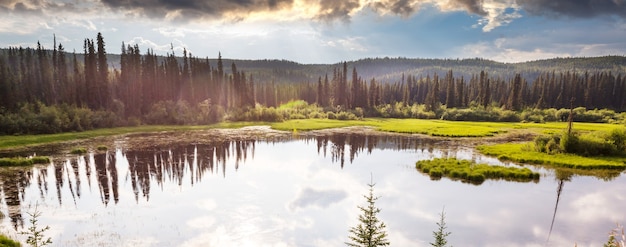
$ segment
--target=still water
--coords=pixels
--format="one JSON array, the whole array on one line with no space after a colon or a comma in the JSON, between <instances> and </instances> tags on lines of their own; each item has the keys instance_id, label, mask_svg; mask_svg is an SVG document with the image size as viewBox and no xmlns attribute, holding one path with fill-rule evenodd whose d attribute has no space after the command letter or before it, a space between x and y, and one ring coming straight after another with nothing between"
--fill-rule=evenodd
<instances>
[{"instance_id":1,"label":"still water","mask_svg":"<svg viewBox=\"0 0 626 247\"><path fill-rule=\"evenodd\" d=\"M38 223L42 226L51 226L45 235L51 237L55 246L342 246L347 239L349 228L357 224L358 205L364 205L369 182L372 178L376 184L373 192L380 197L376 205L383 210L378 217L385 222L392 246L429 246L441 211L445 210L450 243L455 246L587 246L601 246L616 223L626 223L626 175L622 173L610 179L573 175L564 180L556 178L554 170L530 167L542 173L541 181L525 183L492 180L476 185L445 179L434 181L417 171L413 165L418 160L440 157L454 157L499 165L506 165L492 158L481 156L471 148L456 142L424 140L417 137L386 135L382 136L343 133L274 139L267 138L195 142L160 145L138 149L128 145L128 138L117 140L111 151L79 156L58 156L52 164L24 169L5 169L0 172L2 217L0 231L19 239L25 238L15 233L29 226L29 214L36 205L42 213ZM557 207L558 187L562 186ZM554 218L553 231L548 236Z\"/></svg>"}]
</instances>

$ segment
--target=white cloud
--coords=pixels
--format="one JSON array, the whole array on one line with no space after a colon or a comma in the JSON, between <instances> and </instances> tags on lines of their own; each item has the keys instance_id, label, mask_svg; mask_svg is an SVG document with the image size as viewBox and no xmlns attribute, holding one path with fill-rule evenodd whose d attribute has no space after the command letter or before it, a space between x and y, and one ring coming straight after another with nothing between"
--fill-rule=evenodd
<instances>
[{"instance_id":1,"label":"white cloud","mask_svg":"<svg viewBox=\"0 0 626 247\"><path fill-rule=\"evenodd\" d=\"M462 54L461 57L468 58L472 58L477 57L489 59L501 62L513 63L558 57L568 57L573 55L571 53L563 52L558 52L548 51L541 48L534 48L529 50L525 50L524 47L515 46L510 43L508 39L502 38L489 42L481 42L465 45L461 47L459 54Z\"/></svg>"},{"instance_id":2,"label":"white cloud","mask_svg":"<svg viewBox=\"0 0 626 247\"><path fill-rule=\"evenodd\" d=\"M506 25L510 23L515 19L521 18L522 16L519 12L519 8L512 0L508 0L503 2L490 1L486 1L483 6L487 14L487 15L479 20L478 25L483 26L482 29L484 32L488 32L498 27ZM513 12L506 12L511 11Z\"/></svg>"},{"instance_id":3,"label":"white cloud","mask_svg":"<svg viewBox=\"0 0 626 247\"><path fill-rule=\"evenodd\" d=\"M153 29L153 30L158 32L164 36L166 37L175 38L181 38L185 37L185 32L183 29L175 28L170 28L161 27Z\"/></svg>"},{"instance_id":4,"label":"white cloud","mask_svg":"<svg viewBox=\"0 0 626 247\"><path fill-rule=\"evenodd\" d=\"M157 43L142 37L134 37L134 38L126 42L125 41L126 45L131 45L138 44L141 49L151 48L156 51L164 53L171 53L172 49L178 55L182 55L182 51L188 46L180 40L174 39L171 43L167 44L157 44ZM188 49L187 50L188 52L192 52Z\"/></svg>"},{"instance_id":5,"label":"white cloud","mask_svg":"<svg viewBox=\"0 0 626 247\"><path fill-rule=\"evenodd\" d=\"M307 187L299 193L295 200L292 201L289 205L289 209L294 210L303 208L312 207L325 208L346 198L348 194L344 191L340 190L319 190L309 187Z\"/></svg>"}]
</instances>

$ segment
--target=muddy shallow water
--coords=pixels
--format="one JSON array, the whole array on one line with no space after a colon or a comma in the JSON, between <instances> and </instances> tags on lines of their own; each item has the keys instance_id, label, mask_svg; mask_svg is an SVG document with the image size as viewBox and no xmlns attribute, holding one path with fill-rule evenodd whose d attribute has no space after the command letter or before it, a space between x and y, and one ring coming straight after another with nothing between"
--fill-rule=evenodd
<instances>
[{"instance_id":1,"label":"muddy shallow water","mask_svg":"<svg viewBox=\"0 0 626 247\"><path fill-rule=\"evenodd\" d=\"M49 149L55 160L52 164L27 168L7 168L0 170L2 219L0 230L19 239L25 239L16 233L29 225L27 214L37 205L42 214L38 224L51 226L46 235L52 237L55 246L342 246L347 239L349 228L357 223L358 205L363 205L368 182L372 176L376 184L374 194L381 196L376 205L382 209L380 217L386 224L392 246L429 246L439 213L445 207L450 243L457 246L599 246L607 240L607 233L617 222L626 224L626 175L622 174L607 181L589 176L556 176L553 170L531 167L543 174L539 182L522 183L489 180L478 186L445 179L434 181L414 169L415 161L437 157L455 157L500 165L510 165L475 153L472 141L455 141L414 136L378 133L366 128L297 133L274 131L261 127L240 130L220 130L126 135L60 145ZM106 145L110 149L82 156L66 154L75 145L89 146ZM558 185L563 185L555 215ZM548 239L551 224L553 229Z\"/></svg>"}]
</instances>

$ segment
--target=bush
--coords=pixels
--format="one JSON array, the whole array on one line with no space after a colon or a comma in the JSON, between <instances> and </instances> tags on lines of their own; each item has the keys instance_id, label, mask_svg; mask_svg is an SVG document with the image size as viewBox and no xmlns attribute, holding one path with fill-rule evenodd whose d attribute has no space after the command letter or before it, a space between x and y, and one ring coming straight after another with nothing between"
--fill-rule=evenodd
<instances>
[{"instance_id":1,"label":"bush","mask_svg":"<svg viewBox=\"0 0 626 247\"><path fill-rule=\"evenodd\" d=\"M336 116L338 120L356 120L357 118L355 114L348 112L343 111L339 113Z\"/></svg>"},{"instance_id":2,"label":"bush","mask_svg":"<svg viewBox=\"0 0 626 247\"><path fill-rule=\"evenodd\" d=\"M618 155L626 153L626 132L622 127L621 129L617 129L607 132L602 132L602 131L590 133L583 135L579 135L575 133L570 135L566 133L563 134L560 141L560 147L563 152L587 156L610 155Z\"/></svg>"},{"instance_id":3,"label":"bush","mask_svg":"<svg viewBox=\"0 0 626 247\"><path fill-rule=\"evenodd\" d=\"M551 154L560 153L562 149L560 145L561 139L560 135L553 135L551 136L543 135L541 136L537 136L534 141L534 143L535 151L540 152Z\"/></svg>"}]
</instances>

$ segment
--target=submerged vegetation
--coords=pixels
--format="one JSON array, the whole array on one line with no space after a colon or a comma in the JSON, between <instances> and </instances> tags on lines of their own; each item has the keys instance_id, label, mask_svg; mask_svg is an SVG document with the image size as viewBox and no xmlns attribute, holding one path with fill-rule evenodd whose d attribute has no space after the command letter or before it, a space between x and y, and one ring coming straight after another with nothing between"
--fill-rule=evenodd
<instances>
[{"instance_id":1,"label":"submerged vegetation","mask_svg":"<svg viewBox=\"0 0 626 247\"><path fill-rule=\"evenodd\" d=\"M500 166L493 166L485 164L477 164L471 161L465 160L458 160L455 158L438 158L431 160L424 160L416 162L416 168L421 172L429 175L433 179L439 179L442 177L447 177L453 179L457 179L463 182L475 184L481 184L487 179L501 179L511 181L529 182L530 181L538 181L540 176L538 173L533 172L527 168L506 167Z\"/></svg>"}]
</instances>

